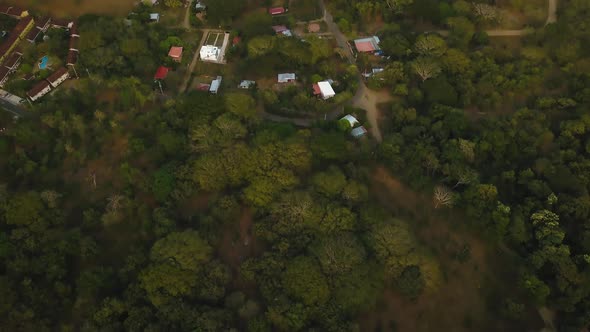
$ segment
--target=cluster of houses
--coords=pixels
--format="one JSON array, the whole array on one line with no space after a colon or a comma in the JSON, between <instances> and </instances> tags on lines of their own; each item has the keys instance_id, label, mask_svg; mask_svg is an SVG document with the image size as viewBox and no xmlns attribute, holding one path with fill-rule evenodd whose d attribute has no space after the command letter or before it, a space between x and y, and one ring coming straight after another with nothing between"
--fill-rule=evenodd
<instances>
[{"instance_id":1,"label":"cluster of houses","mask_svg":"<svg viewBox=\"0 0 590 332\"><path fill-rule=\"evenodd\" d=\"M47 19L40 22L46 22L48 27L64 29L68 30L70 35L68 53L66 60L66 66L60 68L55 71L48 77L46 79L39 82L28 91L26 95L32 101L36 101L57 87L70 77L69 68L76 72L75 65L77 64L79 53L78 45L80 36L78 31L78 27L76 22L68 20L57 20Z\"/></svg>"},{"instance_id":2,"label":"cluster of houses","mask_svg":"<svg viewBox=\"0 0 590 332\"><path fill-rule=\"evenodd\" d=\"M25 40L31 43L35 43L42 34L46 33L49 28L60 28L69 30L70 34L70 40L68 54L66 61L66 66L73 68L77 62L79 50L78 45L79 36L76 23L68 20L60 20L52 19L48 17L36 19L29 15L27 10L14 6L4 5L0 5L0 14L8 15L18 20L17 24L0 46L0 86L2 86L7 82L10 75L16 71L21 63L23 54L18 48L19 43ZM69 70L65 67L61 67L54 72L46 79L36 84L32 89L27 92L27 96L31 101L35 101L54 89L70 77Z\"/></svg>"},{"instance_id":3,"label":"cluster of houses","mask_svg":"<svg viewBox=\"0 0 590 332\"><path fill-rule=\"evenodd\" d=\"M34 19L30 17L28 11L17 7L5 5L0 5L0 14L9 16L19 20L18 22L9 35L0 45L0 86L4 85L8 79L9 75L16 71L21 62L22 54L17 48L18 44L32 31L35 25Z\"/></svg>"}]
</instances>

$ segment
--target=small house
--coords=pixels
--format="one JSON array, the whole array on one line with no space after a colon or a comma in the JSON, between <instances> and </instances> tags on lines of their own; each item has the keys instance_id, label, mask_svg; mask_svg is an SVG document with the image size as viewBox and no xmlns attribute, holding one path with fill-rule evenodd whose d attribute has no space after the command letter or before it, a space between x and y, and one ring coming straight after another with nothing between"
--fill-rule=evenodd
<instances>
[{"instance_id":1,"label":"small house","mask_svg":"<svg viewBox=\"0 0 590 332\"><path fill-rule=\"evenodd\" d=\"M169 51L168 56L172 58L175 62L180 62L182 61L183 47L172 46Z\"/></svg>"},{"instance_id":2,"label":"small house","mask_svg":"<svg viewBox=\"0 0 590 332\"><path fill-rule=\"evenodd\" d=\"M285 13L286 11L287 10L283 7L273 7L268 10L269 14L273 15L280 15Z\"/></svg>"},{"instance_id":3,"label":"small house","mask_svg":"<svg viewBox=\"0 0 590 332\"><path fill-rule=\"evenodd\" d=\"M351 135L355 138L359 138L364 136L367 134L367 130L366 129L364 126L360 126L351 130Z\"/></svg>"},{"instance_id":4,"label":"small house","mask_svg":"<svg viewBox=\"0 0 590 332\"><path fill-rule=\"evenodd\" d=\"M150 20L153 22L159 22L160 16L160 14L158 13L151 13L150 16Z\"/></svg>"},{"instance_id":5,"label":"small house","mask_svg":"<svg viewBox=\"0 0 590 332\"><path fill-rule=\"evenodd\" d=\"M350 127L350 128L354 128L359 122L353 115L349 114L340 119L340 121L346 121L349 123Z\"/></svg>"},{"instance_id":6,"label":"small house","mask_svg":"<svg viewBox=\"0 0 590 332\"><path fill-rule=\"evenodd\" d=\"M54 89L70 77L68 69L64 67L62 67L56 71L47 78L47 80L51 85Z\"/></svg>"},{"instance_id":7,"label":"small house","mask_svg":"<svg viewBox=\"0 0 590 332\"><path fill-rule=\"evenodd\" d=\"M154 76L154 80L162 80L166 78L169 71L169 68L168 68L164 66L160 66L157 70Z\"/></svg>"},{"instance_id":8,"label":"small house","mask_svg":"<svg viewBox=\"0 0 590 332\"><path fill-rule=\"evenodd\" d=\"M47 81L41 81L35 85L32 89L27 92L27 95L31 101L35 101L40 98L47 94L47 93L51 91L51 86L49 82Z\"/></svg>"},{"instance_id":9,"label":"small house","mask_svg":"<svg viewBox=\"0 0 590 332\"><path fill-rule=\"evenodd\" d=\"M278 83L285 83L294 82L296 79L296 74L294 73L281 73L280 75L279 73L277 77Z\"/></svg>"},{"instance_id":10,"label":"small house","mask_svg":"<svg viewBox=\"0 0 590 332\"><path fill-rule=\"evenodd\" d=\"M238 88L243 89L249 89L255 86L255 81L249 80L243 80L238 86Z\"/></svg>"},{"instance_id":11,"label":"small house","mask_svg":"<svg viewBox=\"0 0 590 332\"><path fill-rule=\"evenodd\" d=\"M213 94L217 94L221 85L222 80L222 76L217 76L217 78L213 80L210 86L209 91L209 92Z\"/></svg>"},{"instance_id":12,"label":"small house","mask_svg":"<svg viewBox=\"0 0 590 332\"><path fill-rule=\"evenodd\" d=\"M218 47L211 45L205 45L201 47L200 53L200 57L202 61L218 61L219 53L220 55L220 50Z\"/></svg>"},{"instance_id":13,"label":"small house","mask_svg":"<svg viewBox=\"0 0 590 332\"><path fill-rule=\"evenodd\" d=\"M378 37L377 36L373 36L371 37L363 38L354 40L355 47L358 52L367 53L375 53L381 50L379 46L380 41Z\"/></svg>"},{"instance_id":14,"label":"small house","mask_svg":"<svg viewBox=\"0 0 590 332\"><path fill-rule=\"evenodd\" d=\"M335 93L329 81L322 81L313 85L314 95L316 95L320 96L325 100L331 98L335 96Z\"/></svg>"}]
</instances>

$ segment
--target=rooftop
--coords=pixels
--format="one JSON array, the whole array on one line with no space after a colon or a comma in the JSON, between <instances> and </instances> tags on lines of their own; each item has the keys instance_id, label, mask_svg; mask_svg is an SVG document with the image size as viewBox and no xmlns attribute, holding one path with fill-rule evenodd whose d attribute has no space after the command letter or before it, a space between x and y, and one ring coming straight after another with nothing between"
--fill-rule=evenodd
<instances>
[{"instance_id":1,"label":"rooftop","mask_svg":"<svg viewBox=\"0 0 590 332\"><path fill-rule=\"evenodd\" d=\"M32 89L27 92L27 96L32 97L33 97L37 96L40 92L44 90L51 85L46 81L41 81L35 85Z\"/></svg>"},{"instance_id":2,"label":"rooftop","mask_svg":"<svg viewBox=\"0 0 590 332\"><path fill-rule=\"evenodd\" d=\"M183 51L183 47L172 46L170 49L168 56L173 57L177 58L182 56Z\"/></svg>"},{"instance_id":3,"label":"rooftop","mask_svg":"<svg viewBox=\"0 0 590 332\"><path fill-rule=\"evenodd\" d=\"M354 128L355 125L359 123L359 122L353 115L349 114L339 119L342 120L346 120L350 124L351 128Z\"/></svg>"},{"instance_id":4,"label":"rooftop","mask_svg":"<svg viewBox=\"0 0 590 332\"><path fill-rule=\"evenodd\" d=\"M10 71L9 69L5 67L1 67L0 70L0 81L4 80L10 73Z\"/></svg>"},{"instance_id":5,"label":"rooftop","mask_svg":"<svg viewBox=\"0 0 590 332\"><path fill-rule=\"evenodd\" d=\"M282 73L277 75L278 82L282 83L296 80L296 74L294 73Z\"/></svg>"},{"instance_id":6,"label":"rooftop","mask_svg":"<svg viewBox=\"0 0 590 332\"><path fill-rule=\"evenodd\" d=\"M51 83L54 83L65 75L69 74L68 68L62 67L61 68L57 70L46 79Z\"/></svg>"},{"instance_id":7,"label":"rooftop","mask_svg":"<svg viewBox=\"0 0 590 332\"><path fill-rule=\"evenodd\" d=\"M379 38L375 36L371 37L370 37L353 40L356 48L359 52L372 52L380 50L379 44L380 42Z\"/></svg>"},{"instance_id":8,"label":"rooftop","mask_svg":"<svg viewBox=\"0 0 590 332\"><path fill-rule=\"evenodd\" d=\"M362 126L352 129L351 134L353 137L358 138L364 136L367 132L366 128Z\"/></svg>"},{"instance_id":9,"label":"rooftop","mask_svg":"<svg viewBox=\"0 0 590 332\"><path fill-rule=\"evenodd\" d=\"M276 15L285 13L285 8L281 7L274 7L269 9L269 13L272 15Z\"/></svg>"},{"instance_id":10,"label":"rooftop","mask_svg":"<svg viewBox=\"0 0 590 332\"><path fill-rule=\"evenodd\" d=\"M68 65L74 65L77 63L78 57L78 52L74 51L75 50L70 50L68 53L66 63Z\"/></svg>"},{"instance_id":11,"label":"rooftop","mask_svg":"<svg viewBox=\"0 0 590 332\"><path fill-rule=\"evenodd\" d=\"M164 66L160 66L157 70L154 76L155 81L156 80L160 80L165 79L170 69Z\"/></svg>"},{"instance_id":12,"label":"rooftop","mask_svg":"<svg viewBox=\"0 0 590 332\"><path fill-rule=\"evenodd\" d=\"M18 62L21 58L22 57L22 53L15 51L10 56L4 63L4 66L9 68L13 68Z\"/></svg>"}]
</instances>

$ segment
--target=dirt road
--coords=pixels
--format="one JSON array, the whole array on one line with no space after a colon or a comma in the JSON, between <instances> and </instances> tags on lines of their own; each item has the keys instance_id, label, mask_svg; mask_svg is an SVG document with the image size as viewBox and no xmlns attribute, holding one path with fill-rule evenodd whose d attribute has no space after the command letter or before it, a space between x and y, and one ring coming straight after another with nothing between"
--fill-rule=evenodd
<instances>
[{"instance_id":1,"label":"dirt road","mask_svg":"<svg viewBox=\"0 0 590 332\"><path fill-rule=\"evenodd\" d=\"M392 98L388 91L376 91L368 89L362 79L359 82L359 87L351 102L352 106L365 109L367 113L367 117L371 127L370 129L372 136L379 142L383 141L379 126L380 113L379 111L378 104L389 102Z\"/></svg>"},{"instance_id":2,"label":"dirt road","mask_svg":"<svg viewBox=\"0 0 590 332\"><path fill-rule=\"evenodd\" d=\"M186 90L190 81L191 76L193 72L199 58L199 50L200 50L208 35L209 31L209 29L203 29L201 30L203 34L203 35L198 47L196 49L195 53L183 80L183 82L179 89L179 93L184 93Z\"/></svg>"},{"instance_id":3,"label":"dirt road","mask_svg":"<svg viewBox=\"0 0 590 332\"><path fill-rule=\"evenodd\" d=\"M193 2L193 0L188 0L189 3L188 4L185 14L183 22L183 27L188 30L192 29L191 28L190 23L190 15Z\"/></svg>"}]
</instances>

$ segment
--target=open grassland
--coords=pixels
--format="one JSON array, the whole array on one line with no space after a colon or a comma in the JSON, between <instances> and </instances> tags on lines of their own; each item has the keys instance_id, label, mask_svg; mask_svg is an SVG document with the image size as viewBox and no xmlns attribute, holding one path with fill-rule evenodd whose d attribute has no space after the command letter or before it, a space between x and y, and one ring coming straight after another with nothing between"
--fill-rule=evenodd
<instances>
[{"instance_id":1,"label":"open grassland","mask_svg":"<svg viewBox=\"0 0 590 332\"><path fill-rule=\"evenodd\" d=\"M6 3L20 6L32 10L36 10L50 13L52 15L60 17L73 17L90 13L120 15L125 15L132 9L137 0L5 0Z\"/></svg>"}]
</instances>

